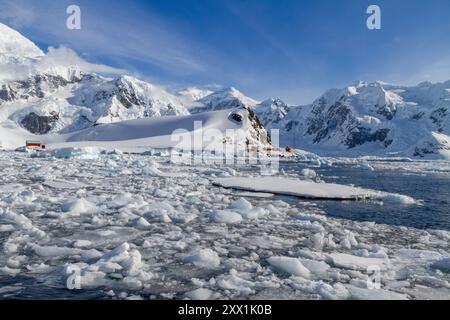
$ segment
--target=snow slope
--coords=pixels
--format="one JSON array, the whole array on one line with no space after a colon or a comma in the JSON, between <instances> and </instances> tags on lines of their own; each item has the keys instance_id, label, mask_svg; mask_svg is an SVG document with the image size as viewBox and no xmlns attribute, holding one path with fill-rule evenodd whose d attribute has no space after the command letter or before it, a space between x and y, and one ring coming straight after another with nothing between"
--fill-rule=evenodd
<instances>
[{"instance_id":1,"label":"snow slope","mask_svg":"<svg viewBox=\"0 0 450 320\"><path fill-rule=\"evenodd\" d=\"M37 58L43 56L44 54L35 44L23 36L18 32L12 29L1 23L0 24L0 64L13 63L23 63L28 60Z\"/></svg>"},{"instance_id":2,"label":"snow slope","mask_svg":"<svg viewBox=\"0 0 450 320\"><path fill-rule=\"evenodd\" d=\"M30 41L5 25L0 24L0 79L7 79L12 73L11 65L23 67L24 79L12 80L0 84L0 130L4 133L1 139L4 147L16 146L18 141L31 133L36 135L59 134L63 135L90 128L100 124L109 124L128 120L169 116L183 116L205 112L245 108L253 110L255 114L250 114L255 130L246 133L253 136L259 132L275 129L280 130L280 146L289 146L312 151L320 155L345 156L414 157L420 159L450 159L450 81L434 84L426 82L412 87L392 85L383 82L367 83L360 81L342 89L330 89L311 104L304 106L289 106L280 99L269 99L260 103L232 87L213 92L196 87L187 88L176 92L129 76L122 76L112 79L91 73L83 73L75 66L63 66L51 63L52 53L45 54ZM32 61L38 61L48 59L42 68L28 68ZM165 136L152 131L152 137ZM87 138L92 139L93 132ZM97 128L92 130L106 130Z\"/></svg>"},{"instance_id":3,"label":"snow slope","mask_svg":"<svg viewBox=\"0 0 450 320\"><path fill-rule=\"evenodd\" d=\"M219 110L230 109L238 107L253 107L259 103L257 101L244 95L244 94L233 87L229 87L218 91L204 97L204 98L197 100L191 105L189 109L191 113L197 113L202 112Z\"/></svg>"},{"instance_id":4,"label":"snow slope","mask_svg":"<svg viewBox=\"0 0 450 320\"><path fill-rule=\"evenodd\" d=\"M247 109L239 108L234 110L224 110L185 116L170 116L130 120L115 123L99 125L78 131L64 134L51 134L39 136L29 136L44 142L51 148L96 146L111 149L119 148L128 151L140 152L147 151L152 148L177 148L185 150L223 150L224 143L244 149L248 140L251 145L265 146L269 144L266 130L262 128L251 118L250 113ZM242 115L242 122L237 122L231 117L235 114ZM19 140L23 135L19 135L15 138Z\"/></svg>"}]
</instances>

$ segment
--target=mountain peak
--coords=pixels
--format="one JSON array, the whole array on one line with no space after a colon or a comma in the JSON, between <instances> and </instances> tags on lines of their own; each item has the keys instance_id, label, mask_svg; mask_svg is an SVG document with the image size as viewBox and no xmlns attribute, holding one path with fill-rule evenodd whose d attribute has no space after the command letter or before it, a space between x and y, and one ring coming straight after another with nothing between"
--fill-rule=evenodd
<instances>
[{"instance_id":1,"label":"mountain peak","mask_svg":"<svg viewBox=\"0 0 450 320\"><path fill-rule=\"evenodd\" d=\"M44 53L31 41L18 32L4 24L0 23L0 63L21 63L29 59L33 59L38 58L44 56Z\"/></svg>"}]
</instances>

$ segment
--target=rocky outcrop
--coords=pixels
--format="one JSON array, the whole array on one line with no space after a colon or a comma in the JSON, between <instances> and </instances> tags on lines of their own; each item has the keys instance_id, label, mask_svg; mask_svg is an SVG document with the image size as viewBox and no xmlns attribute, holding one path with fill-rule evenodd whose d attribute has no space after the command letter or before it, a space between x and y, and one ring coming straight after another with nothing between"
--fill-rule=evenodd
<instances>
[{"instance_id":1,"label":"rocky outcrop","mask_svg":"<svg viewBox=\"0 0 450 320\"><path fill-rule=\"evenodd\" d=\"M15 81L5 85L2 85L0 91L0 104L4 102L9 102L20 99L39 98L43 98L47 95L51 94L61 87L65 87L69 84L80 82L82 79L74 76L70 81L60 76L45 74L36 74L25 80Z\"/></svg>"},{"instance_id":2,"label":"rocky outcrop","mask_svg":"<svg viewBox=\"0 0 450 320\"><path fill-rule=\"evenodd\" d=\"M34 134L44 134L48 133L52 129L52 125L59 120L59 115L55 113L51 113L50 115L46 116L41 116L33 112L31 112L21 120L21 125L30 132Z\"/></svg>"},{"instance_id":3,"label":"rocky outcrop","mask_svg":"<svg viewBox=\"0 0 450 320\"><path fill-rule=\"evenodd\" d=\"M370 142L383 142L382 146L386 148L392 143L392 140L388 139L388 135L391 129L380 129L373 132L370 128L359 127L350 133L345 141L345 145L349 148L354 148L358 146L363 145Z\"/></svg>"}]
</instances>

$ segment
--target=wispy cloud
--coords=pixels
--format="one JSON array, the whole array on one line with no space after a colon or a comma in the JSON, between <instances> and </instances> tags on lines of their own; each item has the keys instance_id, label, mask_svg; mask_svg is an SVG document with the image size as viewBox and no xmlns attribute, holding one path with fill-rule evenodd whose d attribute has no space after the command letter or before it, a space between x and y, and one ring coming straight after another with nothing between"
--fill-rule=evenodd
<instances>
[{"instance_id":1,"label":"wispy cloud","mask_svg":"<svg viewBox=\"0 0 450 320\"><path fill-rule=\"evenodd\" d=\"M63 1L0 0L0 18L15 27L22 29L29 27L34 39L40 42L56 45L65 45L92 57L98 57L103 56L120 64L125 64L131 60L139 63L148 64L180 74L194 72L199 72L205 69L204 60L196 55L196 46L185 40L183 36L171 29L169 25L149 12L144 13L126 4L122 4L121 10L127 10L127 15L109 10L107 15L102 12L107 11L110 1L96 1L95 3L87 1L78 1L82 11L82 30L67 30L65 23L67 16L66 7L74 1Z\"/></svg>"},{"instance_id":2,"label":"wispy cloud","mask_svg":"<svg viewBox=\"0 0 450 320\"><path fill-rule=\"evenodd\" d=\"M0 64L0 82L4 82L22 80L36 73L52 73L65 72L70 69L77 70L84 72L93 72L103 74L111 74L109 75L127 73L127 70L112 67L101 64L96 64L88 62L79 56L71 49L64 47L55 48L50 47L46 55L37 59L27 60L19 64L13 62Z\"/></svg>"},{"instance_id":3,"label":"wispy cloud","mask_svg":"<svg viewBox=\"0 0 450 320\"><path fill-rule=\"evenodd\" d=\"M0 0L0 19L7 21L11 26L15 28L19 28L31 26L36 19L36 13L31 6L24 5L24 3L20 1L6 0Z\"/></svg>"}]
</instances>

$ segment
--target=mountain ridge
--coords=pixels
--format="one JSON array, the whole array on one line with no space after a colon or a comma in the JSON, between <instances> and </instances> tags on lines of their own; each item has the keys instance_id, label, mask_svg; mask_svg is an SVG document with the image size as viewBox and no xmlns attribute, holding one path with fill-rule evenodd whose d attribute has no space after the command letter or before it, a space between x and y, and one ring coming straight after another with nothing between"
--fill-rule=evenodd
<instances>
[{"instance_id":1,"label":"mountain ridge","mask_svg":"<svg viewBox=\"0 0 450 320\"><path fill-rule=\"evenodd\" d=\"M97 126L135 119L186 115L214 111L247 109L256 122L264 124L264 130L279 129L281 146L291 146L315 152L322 155L359 156L367 155L388 156L405 156L421 158L450 158L450 81L439 83L422 82L416 86L402 86L379 81L368 83L361 80L343 88L328 90L310 104L298 106L287 105L281 98L270 98L260 102L245 95L233 86L214 91L196 87L174 90L143 81L128 75L122 75L112 78L89 72L84 72L75 65L66 66L47 62L48 68L34 70L23 79L0 83L0 123L5 129L25 130L34 135L64 134ZM0 39L0 63L16 66L32 64L43 59L51 59L29 40L10 28L0 23L0 29L5 30Z\"/></svg>"}]
</instances>

